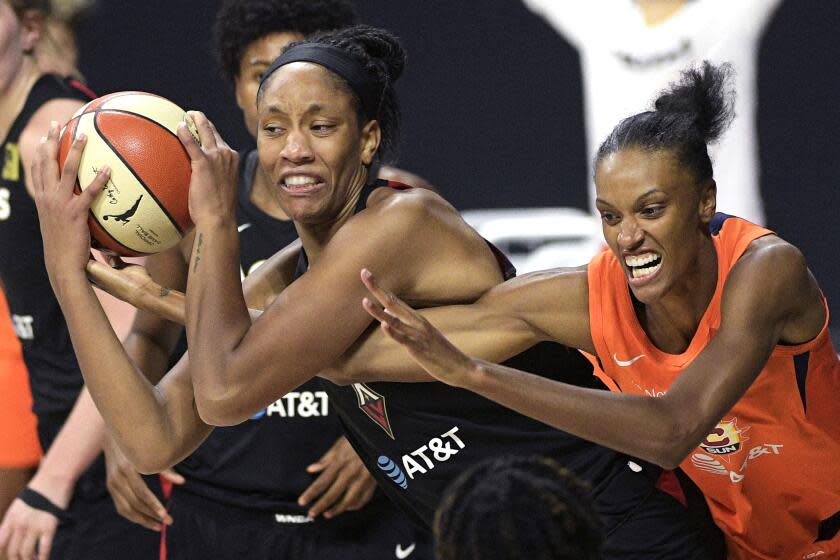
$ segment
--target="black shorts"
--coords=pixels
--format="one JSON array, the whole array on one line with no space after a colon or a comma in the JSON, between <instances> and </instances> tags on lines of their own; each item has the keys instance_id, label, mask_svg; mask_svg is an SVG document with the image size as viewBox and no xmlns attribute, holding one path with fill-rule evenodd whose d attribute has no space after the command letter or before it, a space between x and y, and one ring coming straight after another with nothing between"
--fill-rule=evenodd
<instances>
[{"instance_id":1,"label":"black shorts","mask_svg":"<svg viewBox=\"0 0 840 560\"><path fill-rule=\"evenodd\" d=\"M56 533L50 558L57 560L149 560L158 558L160 543L160 537L158 533L124 519L116 511L106 487L104 460L101 455L80 478L76 485L68 511L70 518L68 522L60 524ZM154 492L156 490L156 477L145 478Z\"/></svg>"},{"instance_id":2,"label":"black shorts","mask_svg":"<svg viewBox=\"0 0 840 560\"><path fill-rule=\"evenodd\" d=\"M635 459L627 459L633 466L628 465L611 479L609 483L595 496L595 506L603 521L606 539L602 554L603 560L634 558L654 559L714 560L727 558L723 535L713 522L704 498L697 488L683 475L679 474L679 488L685 500L685 505L672 495L658 488L657 484L663 469Z\"/></svg>"},{"instance_id":3,"label":"black shorts","mask_svg":"<svg viewBox=\"0 0 840 560\"><path fill-rule=\"evenodd\" d=\"M297 516L289 515L280 523L274 513L250 510L224 504L174 487L168 506L174 523L166 529L167 560L188 560L211 557L215 560L242 560L252 558L293 558L297 560L397 559L414 560L433 560L433 554L431 534L409 522L405 516L392 514L396 510L389 503L384 515L341 515L331 520L320 518L311 522L305 522Z\"/></svg>"}]
</instances>

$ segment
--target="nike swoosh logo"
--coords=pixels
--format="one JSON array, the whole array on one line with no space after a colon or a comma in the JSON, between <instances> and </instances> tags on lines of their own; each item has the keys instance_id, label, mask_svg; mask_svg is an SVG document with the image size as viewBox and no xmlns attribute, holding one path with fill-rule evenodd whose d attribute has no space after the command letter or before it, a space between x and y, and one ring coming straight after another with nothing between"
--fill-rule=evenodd
<instances>
[{"instance_id":1,"label":"nike swoosh logo","mask_svg":"<svg viewBox=\"0 0 840 560\"><path fill-rule=\"evenodd\" d=\"M612 357L617 365L623 367L627 367L633 364L640 359L645 356L645 354L641 354L630 359L631 360L624 361L619 359L615 353Z\"/></svg>"},{"instance_id":2,"label":"nike swoosh logo","mask_svg":"<svg viewBox=\"0 0 840 560\"><path fill-rule=\"evenodd\" d=\"M415 549L416 543L412 543L411 545L404 549L400 544L397 544L395 552L396 558L402 560L406 558L412 554Z\"/></svg>"},{"instance_id":3,"label":"nike swoosh logo","mask_svg":"<svg viewBox=\"0 0 840 560\"><path fill-rule=\"evenodd\" d=\"M251 227L252 224L250 223L246 223L242 224L237 227L237 231L241 233L242 232L250 227Z\"/></svg>"}]
</instances>

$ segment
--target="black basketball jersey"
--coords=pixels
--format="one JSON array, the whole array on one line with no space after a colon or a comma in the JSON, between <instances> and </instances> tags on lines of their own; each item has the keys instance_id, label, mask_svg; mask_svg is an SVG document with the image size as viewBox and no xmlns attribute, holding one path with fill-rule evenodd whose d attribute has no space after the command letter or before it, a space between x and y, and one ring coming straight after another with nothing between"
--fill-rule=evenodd
<instances>
[{"instance_id":1,"label":"black basketball jersey","mask_svg":"<svg viewBox=\"0 0 840 560\"><path fill-rule=\"evenodd\" d=\"M35 112L49 100L67 98L89 101L91 95L77 82L63 79L53 75L43 75L33 86L22 110L15 120L6 138L2 141L3 163L0 175L0 273L16 333L22 345L24 360L28 369L34 404L33 408L39 419L39 433L43 447L47 448L72 407L81 389L83 381L73 350L66 324L49 282L44 262L42 241L35 203L26 190L23 165L21 161L19 145L20 135ZM57 423L50 426L45 423Z\"/></svg>"},{"instance_id":2,"label":"black basketball jersey","mask_svg":"<svg viewBox=\"0 0 840 560\"><path fill-rule=\"evenodd\" d=\"M316 380L311 380L282 397L239 426L217 427L200 447L176 468L188 480L184 489L222 503L252 509L260 509L287 516L289 522L301 522L308 508L298 506L296 500L315 478L306 472L307 466L319 459L343 433L326 391ZM275 219L261 210L250 201L252 183L258 161L255 149L242 158L237 218L240 240L241 267L243 278L265 260L297 238L293 222ZM369 506L358 512L346 512L333 521L342 523L350 522L374 511Z\"/></svg>"},{"instance_id":3,"label":"black basketball jersey","mask_svg":"<svg viewBox=\"0 0 840 560\"><path fill-rule=\"evenodd\" d=\"M509 454L550 456L588 481L596 494L613 475L625 468L627 459L609 450L526 417L472 392L437 382L417 383L373 382L340 386L325 380L320 380L343 424L348 438L387 495L419 523L430 527L437 506L447 485L468 467L482 460ZM592 366L578 351L555 343L541 343L507 361L505 365L578 386L607 389L592 373ZM515 270L501 252L489 243L507 279L515 275ZM297 272L300 277L308 268L306 255L302 252ZM378 181L376 186L405 187L399 183ZM357 211L361 209L371 189L367 188L362 194Z\"/></svg>"}]
</instances>

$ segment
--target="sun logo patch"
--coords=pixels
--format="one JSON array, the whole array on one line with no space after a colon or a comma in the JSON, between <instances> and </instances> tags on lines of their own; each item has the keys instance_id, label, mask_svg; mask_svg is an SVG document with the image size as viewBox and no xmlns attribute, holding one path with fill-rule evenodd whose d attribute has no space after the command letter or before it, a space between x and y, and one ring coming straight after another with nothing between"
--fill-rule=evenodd
<instances>
[{"instance_id":1,"label":"sun logo patch","mask_svg":"<svg viewBox=\"0 0 840 560\"><path fill-rule=\"evenodd\" d=\"M735 454L741 450L743 445L749 438L743 435L749 430L749 427L740 429L737 424L737 417L722 421L711 431L700 445L701 448L711 455L720 456L728 460L727 455Z\"/></svg>"}]
</instances>

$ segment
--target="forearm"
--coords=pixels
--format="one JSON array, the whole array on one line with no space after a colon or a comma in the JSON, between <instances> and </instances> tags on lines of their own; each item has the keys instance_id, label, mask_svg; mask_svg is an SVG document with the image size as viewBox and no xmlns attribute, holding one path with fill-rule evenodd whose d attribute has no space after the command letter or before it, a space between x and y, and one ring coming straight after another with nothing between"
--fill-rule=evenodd
<instances>
[{"instance_id":1,"label":"forearm","mask_svg":"<svg viewBox=\"0 0 840 560\"><path fill-rule=\"evenodd\" d=\"M479 305L474 305L451 306L418 310L431 324L443 332L453 345L469 356L495 363L502 362L546 339L539 332L517 318L498 314ZM417 361L413 360L402 345L386 335L378 328L373 328L356 342L335 364L320 375L337 383L349 383L357 381L380 381L421 382L434 380Z\"/></svg>"},{"instance_id":2,"label":"forearm","mask_svg":"<svg viewBox=\"0 0 840 560\"><path fill-rule=\"evenodd\" d=\"M91 287L83 277L66 280L57 291L62 309L68 325L75 353L87 387L98 409L117 441L132 461L137 462L147 461L150 454L166 455L169 447L178 444L170 431L166 408L158 392L146 378L132 363L114 332Z\"/></svg>"},{"instance_id":3,"label":"forearm","mask_svg":"<svg viewBox=\"0 0 840 560\"><path fill-rule=\"evenodd\" d=\"M496 364L474 360L474 369L465 376L462 386L514 410L551 426L618 451L670 468L676 467L682 458L673 448L675 440L679 438L679 427L674 421L677 414L665 399L583 388L558 382Z\"/></svg>"},{"instance_id":4,"label":"forearm","mask_svg":"<svg viewBox=\"0 0 840 560\"><path fill-rule=\"evenodd\" d=\"M144 333L132 330L124 340L123 345L128 356L133 363L135 368L141 372L151 384L157 384L167 372L170 360L170 349L164 347Z\"/></svg>"},{"instance_id":5,"label":"forearm","mask_svg":"<svg viewBox=\"0 0 840 560\"><path fill-rule=\"evenodd\" d=\"M178 324L185 324L184 295L180 292L161 285L139 272L141 267L133 265L122 271L117 270L106 264L92 260L87 265L86 273L91 282L104 291L121 300L139 309L153 314ZM129 274L133 270L139 271L136 275Z\"/></svg>"},{"instance_id":6,"label":"forearm","mask_svg":"<svg viewBox=\"0 0 840 560\"><path fill-rule=\"evenodd\" d=\"M76 482L81 475L91 464L101 451L104 423L95 406L86 388L83 388L70 414L50 448L44 456L35 475L29 485L46 496L62 508L66 508L70 501Z\"/></svg>"},{"instance_id":7,"label":"forearm","mask_svg":"<svg viewBox=\"0 0 840 560\"><path fill-rule=\"evenodd\" d=\"M238 372L228 367L228 363L235 360L234 354L252 322L244 299L239 272L239 242L234 222L221 220L217 223L197 227L187 286L186 311L186 326L192 373L197 402L201 411L204 403L212 404L228 400L236 392Z\"/></svg>"}]
</instances>

